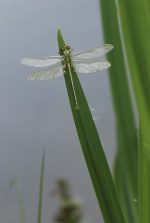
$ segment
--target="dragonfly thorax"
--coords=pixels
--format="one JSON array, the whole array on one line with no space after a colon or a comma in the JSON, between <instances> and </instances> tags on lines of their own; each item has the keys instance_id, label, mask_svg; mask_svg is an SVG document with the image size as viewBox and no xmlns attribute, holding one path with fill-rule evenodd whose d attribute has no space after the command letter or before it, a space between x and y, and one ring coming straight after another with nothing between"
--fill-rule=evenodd
<instances>
[{"instance_id":1,"label":"dragonfly thorax","mask_svg":"<svg viewBox=\"0 0 150 223\"><path fill-rule=\"evenodd\" d=\"M70 46L65 45L63 48L61 48L59 52L61 56L70 56L71 54L71 50Z\"/></svg>"}]
</instances>

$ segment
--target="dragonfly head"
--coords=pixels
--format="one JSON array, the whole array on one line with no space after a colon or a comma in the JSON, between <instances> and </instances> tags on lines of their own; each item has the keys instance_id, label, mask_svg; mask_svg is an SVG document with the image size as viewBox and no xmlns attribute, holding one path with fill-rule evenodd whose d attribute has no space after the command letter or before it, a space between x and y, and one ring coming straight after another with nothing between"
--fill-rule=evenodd
<instances>
[{"instance_id":1,"label":"dragonfly head","mask_svg":"<svg viewBox=\"0 0 150 223\"><path fill-rule=\"evenodd\" d=\"M69 56L71 54L72 48L71 50L70 46L66 45L64 47L59 50L59 54L62 56Z\"/></svg>"}]
</instances>

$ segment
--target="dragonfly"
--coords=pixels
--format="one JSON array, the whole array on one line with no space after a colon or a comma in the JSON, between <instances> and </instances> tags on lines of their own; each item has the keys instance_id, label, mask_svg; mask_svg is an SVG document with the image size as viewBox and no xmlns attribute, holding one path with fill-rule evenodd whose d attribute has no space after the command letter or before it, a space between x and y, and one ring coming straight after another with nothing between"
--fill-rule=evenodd
<instances>
[{"instance_id":1,"label":"dragonfly","mask_svg":"<svg viewBox=\"0 0 150 223\"><path fill-rule=\"evenodd\" d=\"M107 61L105 60L103 61L98 58L105 55L113 49L113 45L109 44L106 44L101 47L99 47L85 51L81 52L73 53L71 52L73 51L70 46L66 45L62 48L59 50L59 54L58 56L54 56L39 58L34 58L28 57L24 58L21 60L21 64L33 67L42 68L41 70L32 73L28 75L27 79L30 80L47 80L56 78L63 75L66 71L69 75L70 78L73 91L74 99L76 106L76 108L79 108L73 78L73 72L74 68L77 73L86 74L90 74L103 70L107 69L112 65Z\"/></svg>"}]
</instances>

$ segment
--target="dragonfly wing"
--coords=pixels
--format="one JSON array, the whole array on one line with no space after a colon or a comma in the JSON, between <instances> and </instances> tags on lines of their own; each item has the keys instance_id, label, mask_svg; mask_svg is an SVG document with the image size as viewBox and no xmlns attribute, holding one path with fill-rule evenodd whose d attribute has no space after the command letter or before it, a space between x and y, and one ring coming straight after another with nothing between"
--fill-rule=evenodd
<instances>
[{"instance_id":1,"label":"dragonfly wing","mask_svg":"<svg viewBox=\"0 0 150 223\"><path fill-rule=\"evenodd\" d=\"M112 65L107 61L98 61L90 62L92 61L88 62L89 61L85 62L74 63L75 68L77 72L82 73L94 73L94 72L103 70L108 68Z\"/></svg>"},{"instance_id":2,"label":"dragonfly wing","mask_svg":"<svg viewBox=\"0 0 150 223\"><path fill-rule=\"evenodd\" d=\"M58 63L54 65L53 65L49 68L48 69L36 72L33 73L28 75L27 79L30 80L44 80L53 79L58 77L62 75L63 75L63 68L61 64L62 63Z\"/></svg>"},{"instance_id":3,"label":"dragonfly wing","mask_svg":"<svg viewBox=\"0 0 150 223\"><path fill-rule=\"evenodd\" d=\"M80 60L84 59L82 60L86 59L89 60L87 59L91 59L98 58L96 57L102 56L109 52L109 51L113 49L113 45L109 44L105 44L104 46L97 48L86 51L73 54L73 60Z\"/></svg>"},{"instance_id":4,"label":"dragonfly wing","mask_svg":"<svg viewBox=\"0 0 150 223\"><path fill-rule=\"evenodd\" d=\"M29 58L31 57L24 58L21 60L21 64L34 67L44 67L51 66L51 65L56 63L59 62L60 62L61 58L62 57L56 56L57 57L53 56L55 57L51 57L35 58Z\"/></svg>"}]
</instances>

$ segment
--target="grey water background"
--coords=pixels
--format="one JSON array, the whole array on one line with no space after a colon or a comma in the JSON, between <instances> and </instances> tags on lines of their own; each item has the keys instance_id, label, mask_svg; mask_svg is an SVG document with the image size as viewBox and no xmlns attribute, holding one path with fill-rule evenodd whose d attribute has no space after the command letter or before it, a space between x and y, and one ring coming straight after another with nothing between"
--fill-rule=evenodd
<instances>
[{"instance_id":1,"label":"grey water background","mask_svg":"<svg viewBox=\"0 0 150 223\"><path fill-rule=\"evenodd\" d=\"M54 55L58 52L56 33L58 27L61 27L64 36L67 43L76 51L85 50L102 45L103 41L101 25L100 20L98 0L78 0L74 1L66 0L25 0L0 0L0 27L1 31L0 38L0 124L0 221L4 223L19 223L19 209L15 189L10 188L9 184L12 179L16 177L18 179L25 202L27 218L27 222L36 222L38 189L41 158L43 148L46 148L46 162L44 196L43 223L52 222L52 217L55 213L58 202L50 196L49 192L53 189L56 178L64 176L70 181L73 186L73 193L81 198L84 202L84 209L86 216L87 222L102 222L100 215L99 209L82 153L77 136L68 101L65 85L63 78L50 81L30 82L26 80L27 73L31 72L33 69L21 65L19 61L22 57L29 56L36 57ZM79 76L90 106L95 107L96 123L106 155L111 166L115 147L115 128L111 97L107 72L101 72L94 75L87 75Z\"/></svg>"}]
</instances>

